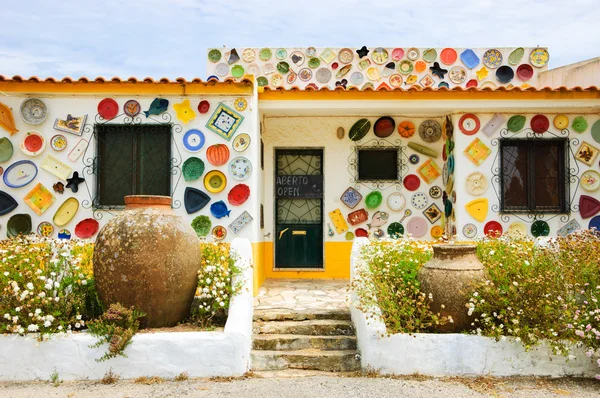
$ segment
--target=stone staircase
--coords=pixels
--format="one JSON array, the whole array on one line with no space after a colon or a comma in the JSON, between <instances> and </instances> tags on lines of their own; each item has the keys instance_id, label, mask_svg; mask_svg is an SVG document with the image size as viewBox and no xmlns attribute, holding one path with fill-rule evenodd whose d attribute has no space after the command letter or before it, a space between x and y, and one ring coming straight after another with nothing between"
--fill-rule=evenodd
<instances>
[{"instance_id":1,"label":"stone staircase","mask_svg":"<svg viewBox=\"0 0 600 398\"><path fill-rule=\"evenodd\" d=\"M349 311L335 310L324 310L310 313L306 312L287 310L272 310L255 310L253 329L254 335L251 370L256 371L277 371L291 369L311 370L333 372L350 372L360 370L360 359L357 347L354 327L351 320Z\"/></svg>"}]
</instances>

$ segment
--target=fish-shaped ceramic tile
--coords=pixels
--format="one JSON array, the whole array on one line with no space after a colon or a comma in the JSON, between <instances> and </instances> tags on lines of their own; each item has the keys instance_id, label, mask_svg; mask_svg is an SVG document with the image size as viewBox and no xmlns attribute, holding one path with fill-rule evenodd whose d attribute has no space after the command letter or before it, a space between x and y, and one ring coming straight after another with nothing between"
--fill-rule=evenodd
<instances>
[{"instance_id":1,"label":"fish-shaped ceramic tile","mask_svg":"<svg viewBox=\"0 0 600 398\"><path fill-rule=\"evenodd\" d=\"M0 126L6 130L12 135L13 135L19 131L16 127L12 111L9 107L4 104L0 102Z\"/></svg>"},{"instance_id":2,"label":"fish-shaped ceramic tile","mask_svg":"<svg viewBox=\"0 0 600 398\"><path fill-rule=\"evenodd\" d=\"M377 211L373 216L370 224L367 224L367 225L369 229L379 227L384 225L387 223L389 216L390 215L386 212L381 211Z\"/></svg>"},{"instance_id":3,"label":"fish-shaped ceramic tile","mask_svg":"<svg viewBox=\"0 0 600 398\"><path fill-rule=\"evenodd\" d=\"M144 113L148 118L150 114L154 115L158 115L164 112L168 109L169 102L167 99L161 98L155 98L152 102L148 111L144 111Z\"/></svg>"},{"instance_id":4,"label":"fish-shaped ceramic tile","mask_svg":"<svg viewBox=\"0 0 600 398\"><path fill-rule=\"evenodd\" d=\"M231 210L228 210L227 205L222 200L212 204L210 207L210 211L211 213L215 218L219 219L226 216L229 217Z\"/></svg>"}]
</instances>

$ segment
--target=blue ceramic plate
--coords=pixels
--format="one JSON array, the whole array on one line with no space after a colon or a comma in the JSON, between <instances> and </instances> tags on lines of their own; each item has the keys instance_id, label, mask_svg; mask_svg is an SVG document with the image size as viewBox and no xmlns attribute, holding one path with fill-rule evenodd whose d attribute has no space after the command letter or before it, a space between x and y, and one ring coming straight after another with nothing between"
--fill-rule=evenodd
<instances>
[{"instance_id":1,"label":"blue ceramic plate","mask_svg":"<svg viewBox=\"0 0 600 398\"><path fill-rule=\"evenodd\" d=\"M467 49L461 53L460 58L463 63L467 68L472 69L476 67L480 62L480 60L478 56L470 49Z\"/></svg>"},{"instance_id":2,"label":"blue ceramic plate","mask_svg":"<svg viewBox=\"0 0 600 398\"><path fill-rule=\"evenodd\" d=\"M3 175L3 180L6 185L11 188L19 188L25 186L31 182L36 178L38 171L37 166L32 162L28 160L22 160L14 163L8 167L5 171Z\"/></svg>"},{"instance_id":3,"label":"blue ceramic plate","mask_svg":"<svg viewBox=\"0 0 600 398\"><path fill-rule=\"evenodd\" d=\"M195 213L205 207L210 201L210 197L205 193L195 188L191 187L186 187L184 197L184 201L186 212L189 214Z\"/></svg>"},{"instance_id":4,"label":"blue ceramic plate","mask_svg":"<svg viewBox=\"0 0 600 398\"><path fill-rule=\"evenodd\" d=\"M600 215L594 217L590 220L588 228L591 230L592 228L596 228L597 231L600 231Z\"/></svg>"},{"instance_id":5,"label":"blue ceramic plate","mask_svg":"<svg viewBox=\"0 0 600 398\"><path fill-rule=\"evenodd\" d=\"M2 191L0 191L0 215L4 215L9 213L15 209L18 205L14 198L7 193Z\"/></svg>"},{"instance_id":6,"label":"blue ceramic plate","mask_svg":"<svg viewBox=\"0 0 600 398\"><path fill-rule=\"evenodd\" d=\"M196 129L192 129L187 131L183 138L183 144L186 150L193 152L197 152L201 150L205 142L205 138L204 134L200 131Z\"/></svg>"},{"instance_id":7,"label":"blue ceramic plate","mask_svg":"<svg viewBox=\"0 0 600 398\"><path fill-rule=\"evenodd\" d=\"M213 216L218 219L222 218L226 216L229 216L230 212L231 211L227 209L227 205L222 200L212 204L210 207L210 211Z\"/></svg>"}]
</instances>

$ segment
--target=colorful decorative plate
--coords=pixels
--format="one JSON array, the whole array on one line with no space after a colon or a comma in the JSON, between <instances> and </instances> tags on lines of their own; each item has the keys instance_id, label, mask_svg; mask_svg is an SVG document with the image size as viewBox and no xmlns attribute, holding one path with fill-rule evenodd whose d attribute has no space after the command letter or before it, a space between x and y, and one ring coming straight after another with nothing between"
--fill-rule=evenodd
<instances>
[{"instance_id":1,"label":"colorful decorative plate","mask_svg":"<svg viewBox=\"0 0 600 398\"><path fill-rule=\"evenodd\" d=\"M183 163L182 168L182 173L185 181L187 182L196 180L200 178L204 172L205 168L204 161L196 157L190 157Z\"/></svg>"},{"instance_id":2,"label":"colorful decorative plate","mask_svg":"<svg viewBox=\"0 0 600 398\"><path fill-rule=\"evenodd\" d=\"M429 159L423 163L417 170L417 172L424 181L429 184L439 177L441 175L441 171L433 159ZM446 164L450 165L450 161ZM450 168L449 170L451 175Z\"/></svg>"},{"instance_id":3,"label":"colorful decorative plate","mask_svg":"<svg viewBox=\"0 0 600 398\"><path fill-rule=\"evenodd\" d=\"M309 81L312 77L312 70L308 68L304 68L299 71L298 76L300 79L300 80L305 82Z\"/></svg>"},{"instance_id":4,"label":"colorful decorative plate","mask_svg":"<svg viewBox=\"0 0 600 398\"><path fill-rule=\"evenodd\" d=\"M465 135L474 135L479 131L480 127L480 121L478 117L471 113L469 113L462 116L459 121L459 127Z\"/></svg>"},{"instance_id":5,"label":"colorful decorative plate","mask_svg":"<svg viewBox=\"0 0 600 398\"><path fill-rule=\"evenodd\" d=\"M407 231L412 237L419 238L425 236L429 228L427 222L424 218L420 217L412 217L407 224Z\"/></svg>"},{"instance_id":6,"label":"colorful decorative plate","mask_svg":"<svg viewBox=\"0 0 600 398\"><path fill-rule=\"evenodd\" d=\"M508 58L508 63L511 65L516 65L520 63L523 57L525 52L524 48L520 47L518 48L517 48L511 52Z\"/></svg>"},{"instance_id":7,"label":"colorful decorative plate","mask_svg":"<svg viewBox=\"0 0 600 398\"><path fill-rule=\"evenodd\" d=\"M229 171L234 179L240 181L245 180L249 178L252 172L252 164L248 158L242 157L236 157L230 162L229 167Z\"/></svg>"},{"instance_id":8,"label":"colorful decorative plate","mask_svg":"<svg viewBox=\"0 0 600 398\"><path fill-rule=\"evenodd\" d=\"M398 72L399 72L404 75L409 75L413 70L413 63L409 60L403 60L398 64L397 68Z\"/></svg>"},{"instance_id":9,"label":"colorful decorative plate","mask_svg":"<svg viewBox=\"0 0 600 398\"><path fill-rule=\"evenodd\" d=\"M214 239L219 241L225 239L227 235L227 231L225 227L220 225L218 225L212 228L211 234Z\"/></svg>"},{"instance_id":10,"label":"colorful decorative plate","mask_svg":"<svg viewBox=\"0 0 600 398\"><path fill-rule=\"evenodd\" d=\"M531 65L527 64L521 64L517 69L516 73L518 78L522 81L527 81L533 76L534 72L534 71Z\"/></svg>"},{"instance_id":11,"label":"colorful decorative plate","mask_svg":"<svg viewBox=\"0 0 600 398\"><path fill-rule=\"evenodd\" d=\"M409 156L409 162L414 165L418 164L420 160L419 156L415 154L413 154Z\"/></svg>"},{"instance_id":12,"label":"colorful decorative plate","mask_svg":"<svg viewBox=\"0 0 600 398\"><path fill-rule=\"evenodd\" d=\"M380 239L384 237L385 236L385 232L380 228L377 228L373 229L373 237L377 238L375 239Z\"/></svg>"},{"instance_id":13,"label":"colorful decorative plate","mask_svg":"<svg viewBox=\"0 0 600 398\"><path fill-rule=\"evenodd\" d=\"M561 227L557 232L558 235L563 237L568 235L569 234L578 230L581 229L581 225L579 223L576 219L571 219L568 223Z\"/></svg>"},{"instance_id":14,"label":"colorful decorative plate","mask_svg":"<svg viewBox=\"0 0 600 398\"><path fill-rule=\"evenodd\" d=\"M375 64L380 65L386 63L389 57L389 55L386 49L382 47L378 47L373 50L373 51L371 55L371 58Z\"/></svg>"},{"instance_id":15,"label":"colorful decorative plate","mask_svg":"<svg viewBox=\"0 0 600 398\"><path fill-rule=\"evenodd\" d=\"M229 217L231 211L227 208L227 206L224 201L221 200L212 204L210 207L210 211L212 216L218 219L225 217Z\"/></svg>"},{"instance_id":16,"label":"colorful decorative plate","mask_svg":"<svg viewBox=\"0 0 600 398\"><path fill-rule=\"evenodd\" d=\"M321 63L320 59L316 57L310 57L308 63L308 67L312 69L315 69L319 67Z\"/></svg>"},{"instance_id":17,"label":"colorful decorative plate","mask_svg":"<svg viewBox=\"0 0 600 398\"><path fill-rule=\"evenodd\" d=\"M233 149L237 152L242 152L246 150L249 147L251 140L249 135L245 133L241 133L243 134L238 134L235 138L233 142Z\"/></svg>"},{"instance_id":18,"label":"colorful decorative plate","mask_svg":"<svg viewBox=\"0 0 600 398\"><path fill-rule=\"evenodd\" d=\"M352 225L356 225L360 223L364 222L368 220L368 212L364 209L360 209L349 213L347 217L348 222Z\"/></svg>"},{"instance_id":19,"label":"colorful decorative plate","mask_svg":"<svg viewBox=\"0 0 600 398\"><path fill-rule=\"evenodd\" d=\"M534 237L544 236L548 236L550 232L550 228L547 222L542 220L537 220L532 223L531 228L531 232Z\"/></svg>"},{"instance_id":20,"label":"colorful decorative plate","mask_svg":"<svg viewBox=\"0 0 600 398\"><path fill-rule=\"evenodd\" d=\"M442 216L442 212L440 208L435 203L431 203L423 212L423 214L431 224L433 224L438 221L441 217Z\"/></svg>"},{"instance_id":21,"label":"colorful decorative plate","mask_svg":"<svg viewBox=\"0 0 600 398\"><path fill-rule=\"evenodd\" d=\"M478 66L480 62L480 60L473 50L469 49L466 49L461 53L460 58L463 63L468 69L472 69Z\"/></svg>"},{"instance_id":22,"label":"colorful decorative plate","mask_svg":"<svg viewBox=\"0 0 600 398\"><path fill-rule=\"evenodd\" d=\"M218 77L219 76L223 77L227 75L229 72L229 66L225 63L220 63L216 65L215 72Z\"/></svg>"},{"instance_id":23,"label":"colorful decorative plate","mask_svg":"<svg viewBox=\"0 0 600 398\"><path fill-rule=\"evenodd\" d=\"M404 208L406 204L406 200L404 196L400 193L399 192L395 192L388 195L387 200L387 206L393 211L400 211Z\"/></svg>"},{"instance_id":24,"label":"colorful decorative plate","mask_svg":"<svg viewBox=\"0 0 600 398\"><path fill-rule=\"evenodd\" d=\"M595 231L600 231L600 216L594 216L590 221L588 225L588 229L592 230L593 229L597 230Z\"/></svg>"},{"instance_id":25,"label":"colorful decorative plate","mask_svg":"<svg viewBox=\"0 0 600 398\"><path fill-rule=\"evenodd\" d=\"M531 119L530 124L531 127L534 132L535 133L540 134L545 132L548 131L548 130L550 123L547 117L543 115L536 115Z\"/></svg>"},{"instance_id":26,"label":"colorful decorative plate","mask_svg":"<svg viewBox=\"0 0 600 398\"><path fill-rule=\"evenodd\" d=\"M390 85L395 88L401 87L403 80L402 76L399 74L392 74L389 78Z\"/></svg>"},{"instance_id":27,"label":"colorful decorative plate","mask_svg":"<svg viewBox=\"0 0 600 398\"><path fill-rule=\"evenodd\" d=\"M237 111L244 111L247 107L247 103L246 99L239 97L241 98L237 98L234 102L234 106Z\"/></svg>"},{"instance_id":28,"label":"colorful decorative plate","mask_svg":"<svg viewBox=\"0 0 600 398\"><path fill-rule=\"evenodd\" d=\"M429 190L429 194L431 198L436 199L440 199L438 198L442 197L442 188L438 186L432 186Z\"/></svg>"},{"instance_id":29,"label":"colorful decorative plate","mask_svg":"<svg viewBox=\"0 0 600 398\"><path fill-rule=\"evenodd\" d=\"M352 62L354 56L352 50L348 48L342 48L338 53L338 58L340 62L344 64L348 64Z\"/></svg>"},{"instance_id":30,"label":"colorful decorative plate","mask_svg":"<svg viewBox=\"0 0 600 398\"><path fill-rule=\"evenodd\" d=\"M428 200L427 196L423 193L422 192L418 192L414 194L413 194L411 198L411 203L413 207L420 210L424 209L427 205L428 204Z\"/></svg>"},{"instance_id":31,"label":"colorful decorative plate","mask_svg":"<svg viewBox=\"0 0 600 398\"><path fill-rule=\"evenodd\" d=\"M57 210L53 218L53 222L57 227L62 227L68 224L75 216L79 208L79 202L75 197L70 197L65 200Z\"/></svg>"},{"instance_id":32,"label":"colorful decorative plate","mask_svg":"<svg viewBox=\"0 0 600 398\"><path fill-rule=\"evenodd\" d=\"M581 174L581 185L583 189L589 192L593 192L597 191L600 187L600 174L594 170L588 170Z\"/></svg>"},{"instance_id":33,"label":"colorful decorative plate","mask_svg":"<svg viewBox=\"0 0 600 398\"><path fill-rule=\"evenodd\" d=\"M210 201L210 197L204 192L192 187L186 187L184 195L184 204L187 214L191 214L196 212L200 210L206 206Z\"/></svg>"},{"instance_id":34,"label":"colorful decorative plate","mask_svg":"<svg viewBox=\"0 0 600 398\"><path fill-rule=\"evenodd\" d=\"M34 130L26 131L26 135L20 145L22 152L26 155L34 157L38 155L45 149L46 141L43 135L39 132Z\"/></svg>"},{"instance_id":35,"label":"colorful decorative plate","mask_svg":"<svg viewBox=\"0 0 600 398\"><path fill-rule=\"evenodd\" d=\"M466 69L463 67L458 65L451 68L448 75L450 81L456 84L461 84L466 80L467 74Z\"/></svg>"},{"instance_id":36,"label":"colorful decorative plate","mask_svg":"<svg viewBox=\"0 0 600 398\"><path fill-rule=\"evenodd\" d=\"M46 155L40 165L42 169L47 171L54 175L60 179L66 181L72 171L72 168L51 155Z\"/></svg>"},{"instance_id":37,"label":"colorful decorative plate","mask_svg":"<svg viewBox=\"0 0 600 398\"><path fill-rule=\"evenodd\" d=\"M583 133L587 128L588 124L586 120L583 116L579 116L574 119L572 123L572 127L575 131L579 133Z\"/></svg>"},{"instance_id":38,"label":"colorful decorative plate","mask_svg":"<svg viewBox=\"0 0 600 398\"><path fill-rule=\"evenodd\" d=\"M114 99L110 98L106 98L99 102L97 109L99 114L102 118L106 120L110 120L114 118L118 115L119 108L118 104Z\"/></svg>"},{"instance_id":39,"label":"colorful decorative plate","mask_svg":"<svg viewBox=\"0 0 600 398\"><path fill-rule=\"evenodd\" d=\"M501 224L499 222L495 221L490 221L485 224L484 229L484 233L487 237L492 238L497 238L501 236L503 232L503 228Z\"/></svg>"},{"instance_id":40,"label":"colorful decorative plate","mask_svg":"<svg viewBox=\"0 0 600 398\"><path fill-rule=\"evenodd\" d=\"M470 223L464 225L462 230L464 236L471 239L476 237L477 233L477 228L474 224Z\"/></svg>"},{"instance_id":41,"label":"colorful decorative plate","mask_svg":"<svg viewBox=\"0 0 600 398\"><path fill-rule=\"evenodd\" d=\"M457 60L458 56L455 50L451 48L446 48L441 51L440 55L440 59L443 64L448 65L452 65Z\"/></svg>"},{"instance_id":42,"label":"colorful decorative plate","mask_svg":"<svg viewBox=\"0 0 600 398\"><path fill-rule=\"evenodd\" d=\"M426 49L423 53L423 60L429 63L434 62L437 58L437 51L433 48L428 48L430 49Z\"/></svg>"},{"instance_id":43,"label":"colorful decorative plate","mask_svg":"<svg viewBox=\"0 0 600 398\"><path fill-rule=\"evenodd\" d=\"M404 50L401 48L395 48L392 52L392 59L393 61L397 61L401 60L404 56Z\"/></svg>"},{"instance_id":44,"label":"colorful decorative plate","mask_svg":"<svg viewBox=\"0 0 600 398\"><path fill-rule=\"evenodd\" d=\"M0 162L4 162L8 161L12 157L14 150L12 143L8 138L4 137L0 139Z\"/></svg>"},{"instance_id":45,"label":"colorful decorative plate","mask_svg":"<svg viewBox=\"0 0 600 398\"><path fill-rule=\"evenodd\" d=\"M484 65L491 69L495 69L499 67L502 63L503 57L500 51L496 49L489 49L484 53L483 57L483 61Z\"/></svg>"},{"instance_id":46,"label":"colorful decorative plate","mask_svg":"<svg viewBox=\"0 0 600 398\"><path fill-rule=\"evenodd\" d=\"M56 134L58 135L54 135L51 139L51 145L52 149L59 152L67 148L67 140L65 136L60 134Z\"/></svg>"},{"instance_id":47,"label":"colorful decorative plate","mask_svg":"<svg viewBox=\"0 0 600 398\"><path fill-rule=\"evenodd\" d=\"M28 124L33 125L38 125L44 122L47 116L47 110L46 106L42 100L34 98L30 98L22 102L20 109L20 115L23 121Z\"/></svg>"},{"instance_id":48,"label":"colorful decorative plate","mask_svg":"<svg viewBox=\"0 0 600 398\"><path fill-rule=\"evenodd\" d=\"M244 184L237 184L229 191L228 196L228 200L231 205L237 206L241 205L246 202L250 195L250 189L248 185Z\"/></svg>"},{"instance_id":49,"label":"colorful decorative plate","mask_svg":"<svg viewBox=\"0 0 600 398\"><path fill-rule=\"evenodd\" d=\"M7 237L15 237L21 234L25 235L30 233L32 229L32 222L30 214L15 214L8 220L7 225Z\"/></svg>"},{"instance_id":50,"label":"colorful decorative plate","mask_svg":"<svg viewBox=\"0 0 600 398\"><path fill-rule=\"evenodd\" d=\"M318 69L315 74L316 81L322 84L326 84L330 81L332 77L332 73L330 69L324 67Z\"/></svg>"},{"instance_id":51,"label":"colorful decorative plate","mask_svg":"<svg viewBox=\"0 0 600 398\"><path fill-rule=\"evenodd\" d=\"M340 199L342 203L343 203L351 209L355 208L361 201L363 197L362 194L355 189L351 187L348 187L341 196Z\"/></svg>"},{"instance_id":52,"label":"colorful decorative plate","mask_svg":"<svg viewBox=\"0 0 600 398\"><path fill-rule=\"evenodd\" d=\"M88 239L95 235L98 231L99 225L98 221L92 218L88 218L79 222L75 227L74 231L76 236L81 239Z\"/></svg>"},{"instance_id":53,"label":"colorful decorative plate","mask_svg":"<svg viewBox=\"0 0 600 398\"><path fill-rule=\"evenodd\" d=\"M71 232L67 229L61 229L58 233L58 238L61 239L66 240L70 240L71 238Z\"/></svg>"},{"instance_id":54,"label":"colorful decorative plate","mask_svg":"<svg viewBox=\"0 0 600 398\"><path fill-rule=\"evenodd\" d=\"M32 162L28 160L22 160L16 162L12 164L7 168L3 174L3 180L6 185L11 188L19 188L25 186L30 183L36 178L38 171L37 166Z\"/></svg>"},{"instance_id":55,"label":"colorful decorative plate","mask_svg":"<svg viewBox=\"0 0 600 398\"><path fill-rule=\"evenodd\" d=\"M183 144L186 150L190 152L197 152L201 150L204 145L205 141L205 136L200 130L196 129L191 129L186 132L183 138Z\"/></svg>"},{"instance_id":56,"label":"colorful decorative plate","mask_svg":"<svg viewBox=\"0 0 600 398\"><path fill-rule=\"evenodd\" d=\"M201 100L197 108L200 114L205 114L209 111L210 107L210 105L209 101L205 100Z\"/></svg>"},{"instance_id":57,"label":"colorful decorative plate","mask_svg":"<svg viewBox=\"0 0 600 398\"><path fill-rule=\"evenodd\" d=\"M251 63L255 61L256 57L256 52L251 48L247 48L243 50L242 55L242 60L247 63Z\"/></svg>"},{"instance_id":58,"label":"colorful decorative plate","mask_svg":"<svg viewBox=\"0 0 600 398\"><path fill-rule=\"evenodd\" d=\"M355 231L355 235L358 239L358 237L363 237L368 238L368 233L366 229L362 228L357 228Z\"/></svg>"},{"instance_id":59,"label":"colorful decorative plate","mask_svg":"<svg viewBox=\"0 0 600 398\"><path fill-rule=\"evenodd\" d=\"M302 66L305 60L305 55L300 51L296 51L291 53L290 58L292 61L296 66Z\"/></svg>"},{"instance_id":60,"label":"colorful decorative plate","mask_svg":"<svg viewBox=\"0 0 600 398\"><path fill-rule=\"evenodd\" d=\"M259 52L259 56L260 60L265 61L269 61L272 57L272 50L269 48L262 48Z\"/></svg>"},{"instance_id":61,"label":"colorful decorative plate","mask_svg":"<svg viewBox=\"0 0 600 398\"><path fill-rule=\"evenodd\" d=\"M241 215L236 218L228 227L234 234L235 235L237 235L241 232L245 226L249 224L253 219L250 214L246 211L244 211Z\"/></svg>"},{"instance_id":62,"label":"colorful decorative plate","mask_svg":"<svg viewBox=\"0 0 600 398\"><path fill-rule=\"evenodd\" d=\"M418 48L416 48L412 47L414 48L409 48L406 53L408 59L412 61L414 61L418 59L420 55L420 52Z\"/></svg>"},{"instance_id":63,"label":"colorful decorative plate","mask_svg":"<svg viewBox=\"0 0 600 398\"><path fill-rule=\"evenodd\" d=\"M37 183L34 187L23 199L25 203L29 205L34 212L38 215L42 215L52 204L56 200L55 196L40 183Z\"/></svg>"},{"instance_id":64,"label":"colorful decorative plate","mask_svg":"<svg viewBox=\"0 0 600 398\"><path fill-rule=\"evenodd\" d=\"M214 63L218 62L221 59L222 55L219 49L213 49L209 51L208 56L208 60L213 63Z\"/></svg>"},{"instance_id":65,"label":"colorful decorative plate","mask_svg":"<svg viewBox=\"0 0 600 398\"><path fill-rule=\"evenodd\" d=\"M525 224L521 222L514 222L509 225L509 226L507 230L507 233L510 237L515 238L522 238L527 236L528 235L527 230L527 228Z\"/></svg>"},{"instance_id":66,"label":"colorful decorative plate","mask_svg":"<svg viewBox=\"0 0 600 398\"><path fill-rule=\"evenodd\" d=\"M592 125L591 132L592 138L593 138L595 142L600 143L600 120L598 120Z\"/></svg>"},{"instance_id":67,"label":"colorful decorative plate","mask_svg":"<svg viewBox=\"0 0 600 398\"><path fill-rule=\"evenodd\" d=\"M388 225L387 232L391 239L397 239L404 235L404 228L402 224L398 222L394 222Z\"/></svg>"},{"instance_id":68,"label":"colorful decorative plate","mask_svg":"<svg viewBox=\"0 0 600 398\"><path fill-rule=\"evenodd\" d=\"M435 142L440 139L441 135L441 125L435 120L430 119L423 121L419 127L419 135L423 141L428 142L426 143L431 143Z\"/></svg>"},{"instance_id":69,"label":"colorful decorative plate","mask_svg":"<svg viewBox=\"0 0 600 398\"><path fill-rule=\"evenodd\" d=\"M442 237L444 233L444 229L441 226L437 225L431 228L430 234L432 238L437 239L441 238Z\"/></svg>"},{"instance_id":70,"label":"colorful decorative plate","mask_svg":"<svg viewBox=\"0 0 600 398\"><path fill-rule=\"evenodd\" d=\"M364 81L364 77L362 73L359 71L355 71L357 72L353 72L350 76L350 83L351 83L356 86L359 86Z\"/></svg>"},{"instance_id":71,"label":"colorful decorative plate","mask_svg":"<svg viewBox=\"0 0 600 398\"><path fill-rule=\"evenodd\" d=\"M53 234L54 230L54 229L53 225L49 222L45 221L39 223L36 230L38 235L42 237L49 237Z\"/></svg>"},{"instance_id":72,"label":"colorful decorative plate","mask_svg":"<svg viewBox=\"0 0 600 398\"><path fill-rule=\"evenodd\" d=\"M473 172L467 176L466 189L469 194L477 196L481 195L486 192L488 187L488 183L487 179L483 173L479 172Z\"/></svg>"},{"instance_id":73,"label":"colorful decorative plate","mask_svg":"<svg viewBox=\"0 0 600 398\"><path fill-rule=\"evenodd\" d=\"M225 176L221 171L217 170L213 170L206 174L204 178L204 185L207 190L211 193L218 193L224 190L227 184L227 180Z\"/></svg>"},{"instance_id":74,"label":"colorful decorative plate","mask_svg":"<svg viewBox=\"0 0 600 398\"><path fill-rule=\"evenodd\" d=\"M365 198L365 203L366 207L370 209L374 209L380 206L382 202L382 196L381 192L377 191L371 191Z\"/></svg>"},{"instance_id":75,"label":"colorful decorative plate","mask_svg":"<svg viewBox=\"0 0 600 398\"><path fill-rule=\"evenodd\" d=\"M410 191L415 191L419 188L420 184L420 180L418 176L413 174L406 175L403 181L403 184L406 189Z\"/></svg>"},{"instance_id":76,"label":"colorful decorative plate","mask_svg":"<svg viewBox=\"0 0 600 398\"><path fill-rule=\"evenodd\" d=\"M530 54L530 63L534 66L539 68L543 67L548 63L549 59L549 54L547 50L543 48L535 48Z\"/></svg>"},{"instance_id":77,"label":"colorful decorative plate","mask_svg":"<svg viewBox=\"0 0 600 398\"><path fill-rule=\"evenodd\" d=\"M465 149L464 153L474 164L478 166L482 164L487 157L491 154L491 149L484 144L478 137Z\"/></svg>"},{"instance_id":78,"label":"colorful decorative plate","mask_svg":"<svg viewBox=\"0 0 600 398\"><path fill-rule=\"evenodd\" d=\"M374 132L377 137L384 138L390 136L395 130L396 126L395 122L393 118L388 116L383 116L378 119L374 124Z\"/></svg>"},{"instance_id":79,"label":"colorful decorative plate","mask_svg":"<svg viewBox=\"0 0 600 398\"><path fill-rule=\"evenodd\" d=\"M239 65L234 65L231 69L231 73L233 77L237 78L241 78L244 74L245 71L243 66Z\"/></svg>"}]
</instances>

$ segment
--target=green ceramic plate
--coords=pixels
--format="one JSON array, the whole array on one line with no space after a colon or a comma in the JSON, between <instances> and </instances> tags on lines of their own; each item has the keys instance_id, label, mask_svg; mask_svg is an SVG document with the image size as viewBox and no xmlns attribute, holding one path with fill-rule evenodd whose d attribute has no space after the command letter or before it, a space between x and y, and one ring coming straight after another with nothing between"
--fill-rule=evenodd
<instances>
[{"instance_id":1,"label":"green ceramic plate","mask_svg":"<svg viewBox=\"0 0 600 398\"><path fill-rule=\"evenodd\" d=\"M365 136L369 131L371 127L371 124L369 120L365 118L359 120L353 125L349 131L348 136L352 141L356 141L360 140L365 137Z\"/></svg>"},{"instance_id":2,"label":"green ceramic plate","mask_svg":"<svg viewBox=\"0 0 600 398\"><path fill-rule=\"evenodd\" d=\"M262 48L259 53L259 57L262 61L266 61L270 60L272 56L272 52L270 48Z\"/></svg>"},{"instance_id":3,"label":"green ceramic plate","mask_svg":"<svg viewBox=\"0 0 600 398\"><path fill-rule=\"evenodd\" d=\"M191 181L199 179L202 175L205 169L205 165L203 161L196 157L190 157L183 163L182 168L182 172L185 181Z\"/></svg>"},{"instance_id":4,"label":"green ceramic plate","mask_svg":"<svg viewBox=\"0 0 600 398\"><path fill-rule=\"evenodd\" d=\"M289 71L289 64L286 62L282 61L277 64L277 70L282 74L287 74Z\"/></svg>"},{"instance_id":5,"label":"green ceramic plate","mask_svg":"<svg viewBox=\"0 0 600 398\"><path fill-rule=\"evenodd\" d=\"M512 132L518 132L523 129L526 120L525 116L521 115L514 115L508 120L507 125L508 130Z\"/></svg>"},{"instance_id":6,"label":"green ceramic plate","mask_svg":"<svg viewBox=\"0 0 600 398\"><path fill-rule=\"evenodd\" d=\"M32 228L32 223L30 214L15 214L8 220L7 225L7 237L14 237L21 234L25 235L30 233Z\"/></svg>"},{"instance_id":7,"label":"green ceramic plate","mask_svg":"<svg viewBox=\"0 0 600 398\"><path fill-rule=\"evenodd\" d=\"M381 192L377 191L372 191L367 195L365 199L365 203L367 208L372 209L376 208L380 206L382 202L382 196Z\"/></svg>"},{"instance_id":8,"label":"green ceramic plate","mask_svg":"<svg viewBox=\"0 0 600 398\"><path fill-rule=\"evenodd\" d=\"M244 68L240 65L236 65L232 67L231 72L233 77L239 78L243 76L244 74Z\"/></svg>"},{"instance_id":9,"label":"green ceramic plate","mask_svg":"<svg viewBox=\"0 0 600 398\"><path fill-rule=\"evenodd\" d=\"M346 240L350 241L353 240L355 236L353 232L349 231L347 232L346 232L345 236Z\"/></svg>"},{"instance_id":10,"label":"green ceramic plate","mask_svg":"<svg viewBox=\"0 0 600 398\"><path fill-rule=\"evenodd\" d=\"M208 54L208 58L210 62L216 63L221 59L222 55L220 51L216 49L212 49L214 50L210 50Z\"/></svg>"},{"instance_id":11,"label":"green ceramic plate","mask_svg":"<svg viewBox=\"0 0 600 398\"><path fill-rule=\"evenodd\" d=\"M550 228L547 222L542 220L538 220L534 222L533 223L531 227L531 232L534 237L544 236L548 236L550 232Z\"/></svg>"},{"instance_id":12,"label":"green ceramic plate","mask_svg":"<svg viewBox=\"0 0 600 398\"><path fill-rule=\"evenodd\" d=\"M314 69L319 67L321 62L319 58L313 57L311 59L310 57L308 64L309 68L310 68Z\"/></svg>"},{"instance_id":13,"label":"green ceramic plate","mask_svg":"<svg viewBox=\"0 0 600 398\"><path fill-rule=\"evenodd\" d=\"M387 230L388 234L391 238L396 239L400 238L404 233L404 228L402 224L398 222L393 222L388 226Z\"/></svg>"},{"instance_id":14,"label":"green ceramic plate","mask_svg":"<svg viewBox=\"0 0 600 398\"><path fill-rule=\"evenodd\" d=\"M437 56L437 52L435 49L431 48L426 50L423 53L423 58L426 62L430 63L436 60Z\"/></svg>"},{"instance_id":15,"label":"green ceramic plate","mask_svg":"<svg viewBox=\"0 0 600 398\"><path fill-rule=\"evenodd\" d=\"M572 127L575 131L579 133L583 133L587 128L588 124L585 118L581 116L579 116L574 119L572 123Z\"/></svg>"},{"instance_id":16,"label":"green ceramic plate","mask_svg":"<svg viewBox=\"0 0 600 398\"><path fill-rule=\"evenodd\" d=\"M511 53L508 58L508 63L512 65L518 65L523 57L525 52L524 48L520 47L511 52Z\"/></svg>"},{"instance_id":17,"label":"green ceramic plate","mask_svg":"<svg viewBox=\"0 0 600 398\"><path fill-rule=\"evenodd\" d=\"M592 125L591 132L592 138L598 143L600 143L600 120L598 120Z\"/></svg>"},{"instance_id":18,"label":"green ceramic plate","mask_svg":"<svg viewBox=\"0 0 600 398\"><path fill-rule=\"evenodd\" d=\"M13 146L11 142L8 138L4 137L5 138L0 138L0 162L5 162L9 160L12 156L14 151Z\"/></svg>"},{"instance_id":19,"label":"green ceramic plate","mask_svg":"<svg viewBox=\"0 0 600 398\"><path fill-rule=\"evenodd\" d=\"M259 76L257 79L257 83L259 87L263 87L268 85L268 80L267 78L263 76Z\"/></svg>"}]
</instances>

